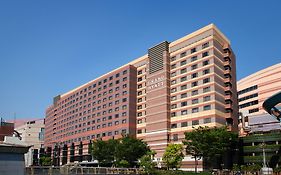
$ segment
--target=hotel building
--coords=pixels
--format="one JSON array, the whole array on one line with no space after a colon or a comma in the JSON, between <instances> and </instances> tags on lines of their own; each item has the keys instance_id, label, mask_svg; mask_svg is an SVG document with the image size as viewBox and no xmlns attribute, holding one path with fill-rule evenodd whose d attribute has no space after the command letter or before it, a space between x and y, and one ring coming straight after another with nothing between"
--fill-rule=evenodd
<instances>
[{"instance_id":1,"label":"hotel building","mask_svg":"<svg viewBox=\"0 0 281 175\"><path fill-rule=\"evenodd\" d=\"M191 131L194 127L203 126L213 127L227 125L230 130L237 131L238 117L238 111L236 85L236 64L235 55L230 46L230 42L214 24L211 24L173 42L164 41L148 49L148 54L137 59L79 87L64 94L56 96L53 103L46 111L46 124L45 145L52 147L56 145L65 145L64 163L69 161L82 160L74 157L90 154L86 146L91 139L99 139L120 138L122 133L135 136L147 142L151 149L157 151L156 160L160 161L166 147L169 143L181 143L185 132ZM189 169L194 167L194 160L187 156L184 160L182 167Z\"/></svg>"},{"instance_id":2,"label":"hotel building","mask_svg":"<svg viewBox=\"0 0 281 175\"><path fill-rule=\"evenodd\" d=\"M259 71L251 75L244 78L237 82L238 96L239 109L240 115L240 133L242 136L246 134L247 131L250 131L249 122L249 118L257 116L257 117L262 116L267 113L262 107L263 102L268 98L277 93L281 91L281 63L274 65ZM276 120L275 123L279 121Z\"/></svg>"}]
</instances>

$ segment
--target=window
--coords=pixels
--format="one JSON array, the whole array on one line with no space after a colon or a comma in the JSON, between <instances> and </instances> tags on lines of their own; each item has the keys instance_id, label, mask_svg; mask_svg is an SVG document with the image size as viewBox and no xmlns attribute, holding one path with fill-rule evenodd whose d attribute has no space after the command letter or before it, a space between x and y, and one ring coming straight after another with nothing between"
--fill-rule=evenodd
<instances>
[{"instance_id":1,"label":"window","mask_svg":"<svg viewBox=\"0 0 281 175\"><path fill-rule=\"evenodd\" d=\"M192 123L192 125L199 125L199 120L193 120Z\"/></svg>"},{"instance_id":2,"label":"window","mask_svg":"<svg viewBox=\"0 0 281 175\"><path fill-rule=\"evenodd\" d=\"M138 91L138 95L142 95L142 91Z\"/></svg>"},{"instance_id":3,"label":"window","mask_svg":"<svg viewBox=\"0 0 281 175\"><path fill-rule=\"evenodd\" d=\"M177 108L177 105L176 104L172 104L171 107L171 109L173 109Z\"/></svg>"},{"instance_id":4,"label":"window","mask_svg":"<svg viewBox=\"0 0 281 175\"><path fill-rule=\"evenodd\" d=\"M197 106L196 108L192 108L192 113L197 113L199 110Z\"/></svg>"},{"instance_id":5,"label":"window","mask_svg":"<svg viewBox=\"0 0 281 175\"><path fill-rule=\"evenodd\" d=\"M204 79L203 80L203 84L210 82L210 78L206 78Z\"/></svg>"},{"instance_id":6,"label":"window","mask_svg":"<svg viewBox=\"0 0 281 175\"><path fill-rule=\"evenodd\" d=\"M183 77L181 77L180 81L183 82L187 80L187 77L185 76Z\"/></svg>"},{"instance_id":7,"label":"window","mask_svg":"<svg viewBox=\"0 0 281 175\"><path fill-rule=\"evenodd\" d=\"M187 69L185 68L183 69L181 69L180 72L182 74L187 72Z\"/></svg>"},{"instance_id":8,"label":"window","mask_svg":"<svg viewBox=\"0 0 281 175\"><path fill-rule=\"evenodd\" d=\"M186 64L188 62L185 60L183 61L181 61L180 64L182 66Z\"/></svg>"},{"instance_id":9,"label":"window","mask_svg":"<svg viewBox=\"0 0 281 175\"><path fill-rule=\"evenodd\" d=\"M142 116L142 112L140 112L136 115L138 116Z\"/></svg>"},{"instance_id":10,"label":"window","mask_svg":"<svg viewBox=\"0 0 281 175\"><path fill-rule=\"evenodd\" d=\"M187 85L182 85L181 88L181 90L183 90L187 89Z\"/></svg>"},{"instance_id":11,"label":"window","mask_svg":"<svg viewBox=\"0 0 281 175\"><path fill-rule=\"evenodd\" d=\"M123 81L127 81L127 77L125 77L124 76Z\"/></svg>"},{"instance_id":12,"label":"window","mask_svg":"<svg viewBox=\"0 0 281 175\"><path fill-rule=\"evenodd\" d=\"M174 84L176 84L176 80L172 80L171 82L172 86Z\"/></svg>"},{"instance_id":13,"label":"window","mask_svg":"<svg viewBox=\"0 0 281 175\"><path fill-rule=\"evenodd\" d=\"M196 52L196 48L192 48L191 50L191 54Z\"/></svg>"},{"instance_id":14,"label":"window","mask_svg":"<svg viewBox=\"0 0 281 175\"><path fill-rule=\"evenodd\" d=\"M204 124L209 123L211 123L211 118L205 118L204 120Z\"/></svg>"},{"instance_id":15,"label":"window","mask_svg":"<svg viewBox=\"0 0 281 175\"><path fill-rule=\"evenodd\" d=\"M204 70L203 71L203 75L205 75L209 73L210 73L210 69L206 69Z\"/></svg>"},{"instance_id":16,"label":"window","mask_svg":"<svg viewBox=\"0 0 281 175\"><path fill-rule=\"evenodd\" d=\"M193 99L192 102L192 104L197 104L199 102L198 99Z\"/></svg>"},{"instance_id":17,"label":"window","mask_svg":"<svg viewBox=\"0 0 281 175\"><path fill-rule=\"evenodd\" d=\"M140 98L139 97L138 102L142 102L142 98Z\"/></svg>"},{"instance_id":18,"label":"window","mask_svg":"<svg viewBox=\"0 0 281 175\"><path fill-rule=\"evenodd\" d=\"M186 115L187 114L187 110L182 110L181 113L181 115Z\"/></svg>"},{"instance_id":19,"label":"window","mask_svg":"<svg viewBox=\"0 0 281 175\"><path fill-rule=\"evenodd\" d=\"M191 62L196 61L197 60L197 56L193 56L192 58L191 56Z\"/></svg>"},{"instance_id":20,"label":"window","mask_svg":"<svg viewBox=\"0 0 281 175\"><path fill-rule=\"evenodd\" d=\"M253 108L255 109L250 109L249 112L250 113L258 112L259 110L259 108Z\"/></svg>"},{"instance_id":21,"label":"window","mask_svg":"<svg viewBox=\"0 0 281 175\"><path fill-rule=\"evenodd\" d=\"M138 82L142 81L142 77L139 77L138 80Z\"/></svg>"},{"instance_id":22,"label":"window","mask_svg":"<svg viewBox=\"0 0 281 175\"><path fill-rule=\"evenodd\" d=\"M209 52L204 52L203 54L202 52L202 57L205 57L209 55Z\"/></svg>"},{"instance_id":23,"label":"window","mask_svg":"<svg viewBox=\"0 0 281 175\"><path fill-rule=\"evenodd\" d=\"M212 109L211 108L211 106L209 105L207 105L203 107L203 109L204 111Z\"/></svg>"},{"instance_id":24,"label":"window","mask_svg":"<svg viewBox=\"0 0 281 175\"><path fill-rule=\"evenodd\" d=\"M191 88L192 87L198 86L198 82L196 81L197 82L192 82L191 84Z\"/></svg>"},{"instance_id":25,"label":"window","mask_svg":"<svg viewBox=\"0 0 281 175\"><path fill-rule=\"evenodd\" d=\"M187 97L187 93L183 93L182 95L181 93L181 98L186 98Z\"/></svg>"},{"instance_id":26,"label":"window","mask_svg":"<svg viewBox=\"0 0 281 175\"><path fill-rule=\"evenodd\" d=\"M187 102L181 102L181 107L187 106Z\"/></svg>"},{"instance_id":27,"label":"window","mask_svg":"<svg viewBox=\"0 0 281 175\"><path fill-rule=\"evenodd\" d=\"M188 125L188 123L186 122L182 122L181 125L181 127L187 127Z\"/></svg>"},{"instance_id":28,"label":"window","mask_svg":"<svg viewBox=\"0 0 281 175\"><path fill-rule=\"evenodd\" d=\"M204 98L203 96L203 101L206 102L206 101L210 101L210 96L205 96Z\"/></svg>"},{"instance_id":29,"label":"window","mask_svg":"<svg viewBox=\"0 0 281 175\"><path fill-rule=\"evenodd\" d=\"M177 128L177 124L173 124L172 123L171 128Z\"/></svg>"},{"instance_id":30,"label":"window","mask_svg":"<svg viewBox=\"0 0 281 175\"><path fill-rule=\"evenodd\" d=\"M191 78L195 78L198 77L198 73L193 73L191 76Z\"/></svg>"},{"instance_id":31,"label":"window","mask_svg":"<svg viewBox=\"0 0 281 175\"><path fill-rule=\"evenodd\" d=\"M118 72L115 77L118 78L120 75Z\"/></svg>"},{"instance_id":32,"label":"window","mask_svg":"<svg viewBox=\"0 0 281 175\"><path fill-rule=\"evenodd\" d=\"M173 141L178 141L178 134L173 134Z\"/></svg>"},{"instance_id":33,"label":"window","mask_svg":"<svg viewBox=\"0 0 281 175\"><path fill-rule=\"evenodd\" d=\"M115 121L115 125L119 125L119 121Z\"/></svg>"},{"instance_id":34,"label":"window","mask_svg":"<svg viewBox=\"0 0 281 175\"><path fill-rule=\"evenodd\" d=\"M176 60L176 56L172 56L174 57L171 57L171 61L175 61Z\"/></svg>"},{"instance_id":35,"label":"window","mask_svg":"<svg viewBox=\"0 0 281 175\"><path fill-rule=\"evenodd\" d=\"M175 117L176 115L175 111L174 113L173 111L171 114L171 117Z\"/></svg>"},{"instance_id":36,"label":"window","mask_svg":"<svg viewBox=\"0 0 281 175\"><path fill-rule=\"evenodd\" d=\"M140 128L138 131L137 129L137 134L141 134L142 132L142 130Z\"/></svg>"},{"instance_id":37,"label":"window","mask_svg":"<svg viewBox=\"0 0 281 175\"><path fill-rule=\"evenodd\" d=\"M176 68L176 64L172 64L174 65L171 65L171 69L172 69Z\"/></svg>"},{"instance_id":38,"label":"window","mask_svg":"<svg viewBox=\"0 0 281 175\"><path fill-rule=\"evenodd\" d=\"M138 89L142 88L142 84L139 84L138 87Z\"/></svg>"},{"instance_id":39,"label":"window","mask_svg":"<svg viewBox=\"0 0 281 175\"><path fill-rule=\"evenodd\" d=\"M174 73L171 73L171 77L172 77L176 76L176 72L172 72Z\"/></svg>"},{"instance_id":40,"label":"window","mask_svg":"<svg viewBox=\"0 0 281 175\"><path fill-rule=\"evenodd\" d=\"M172 92L176 92L176 88L172 88L171 91Z\"/></svg>"},{"instance_id":41,"label":"window","mask_svg":"<svg viewBox=\"0 0 281 175\"><path fill-rule=\"evenodd\" d=\"M172 96L171 99L171 101L173 101L177 99L176 96Z\"/></svg>"},{"instance_id":42,"label":"window","mask_svg":"<svg viewBox=\"0 0 281 175\"><path fill-rule=\"evenodd\" d=\"M124 70L123 73L123 75L127 74L127 70Z\"/></svg>"},{"instance_id":43,"label":"window","mask_svg":"<svg viewBox=\"0 0 281 175\"><path fill-rule=\"evenodd\" d=\"M186 52L184 52L180 54L180 56L181 58L185 56L186 56Z\"/></svg>"},{"instance_id":44,"label":"window","mask_svg":"<svg viewBox=\"0 0 281 175\"><path fill-rule=\"evenodd\" d=\"M202 49L204 49L208 47L209 47L209 42L206 43L205 42L202 46Z\"/></svg>"},{"instance_id":45,"label":"window","mask_svg":"<svg viewBox=\"0 0 281 175\"><path fill-rule=\"evenodd\" d=\"M209 64L209 60L205 60L207 61L203 61L202 65L205 66Z\"/></svg>"},{"instance_id":46,"label":"window","mask_svg":"<svg viewBox=\"0 0 281 175\"><path fill-rule=\"evenodd\" d=\"M191 66L191 70L193 70L197 69L197 64Z\"/></svg>"},{"instance_id":47,"label":"window","mask_svg":"<svg viewBox=\"0 0 281 175\"><path fill-rule=\"evenodd\" d=\"M193 90L191 93L192 96L197 95L198 95L198 90Z\"/></svg>"},{"instance_id":48,"label":"window","mask_svg":"<svg viewBox=\"0 0 281 175\"><path fill-rule=\"evenodd\" d=\"M203 93L209 92L210 91L210 87L207 87L203 88Z\"/></svg>"}]
</instances>

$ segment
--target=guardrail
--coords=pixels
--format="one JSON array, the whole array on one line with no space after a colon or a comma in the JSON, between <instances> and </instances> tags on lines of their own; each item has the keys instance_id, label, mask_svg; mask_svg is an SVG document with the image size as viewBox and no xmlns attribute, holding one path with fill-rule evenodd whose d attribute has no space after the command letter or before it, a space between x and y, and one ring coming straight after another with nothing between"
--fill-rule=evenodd
<instances>
[{"instance_id":1,"label":"guardrail","mask_svg":"<svg viewBox=\"0 0 281 175\"><path fill-rule=\"evenodd\" d=\"M46 167L40 166L35 166L31 167L27 167L26 170L26 175L138 175L142 174L142 170L138 168L118 168L98 167L69 167L71 166L58 167L44 166Z\"/></svg>"}]
</instances>

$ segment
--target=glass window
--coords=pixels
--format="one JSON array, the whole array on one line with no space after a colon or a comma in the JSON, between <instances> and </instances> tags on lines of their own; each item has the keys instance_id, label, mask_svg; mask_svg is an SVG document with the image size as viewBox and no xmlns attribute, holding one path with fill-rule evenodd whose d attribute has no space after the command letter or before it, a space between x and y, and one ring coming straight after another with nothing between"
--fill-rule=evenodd
<instances>
[{"instance_id":1,"label":"glass window","mask_svg":"<svg viewBox=\"0 0 281 175\"><path fill-rule=\"evenodd\" d=\"M210 110L211 108L211 106L209 105L207 105L203 107L204 112L206 110Z\"/></svg>"}]
</instances>

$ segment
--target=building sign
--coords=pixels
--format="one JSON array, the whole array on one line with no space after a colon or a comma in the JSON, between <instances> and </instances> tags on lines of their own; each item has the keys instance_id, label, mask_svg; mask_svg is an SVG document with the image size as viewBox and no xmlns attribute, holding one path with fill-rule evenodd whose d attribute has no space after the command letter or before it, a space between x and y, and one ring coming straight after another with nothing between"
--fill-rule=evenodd
<instances>
[{"instance_id":1,"label":"building sign","mask_svg":"<svg viewBox=\"0 0 281 175\"><path fill-rule=\"evenodd\" d=\"M148 91L149 90L150 90L154 89L158 87L160 87L164 85L164 78L165 80L164 76L159 76L161 77L157 77L152 79L147 82Z\"/></svg>"}]
</instances>

